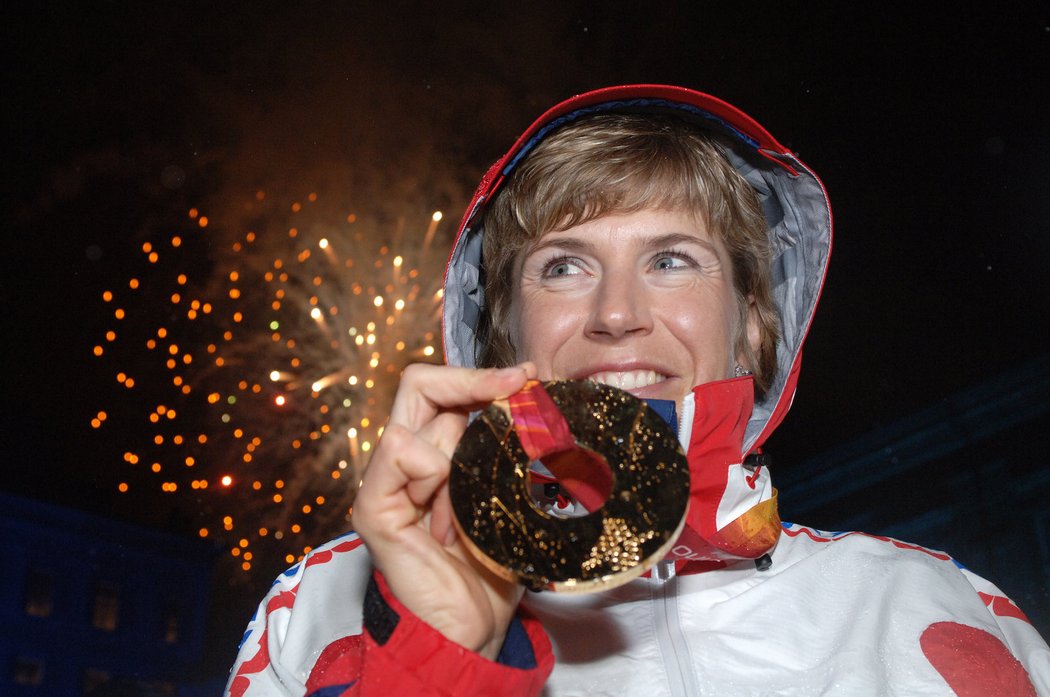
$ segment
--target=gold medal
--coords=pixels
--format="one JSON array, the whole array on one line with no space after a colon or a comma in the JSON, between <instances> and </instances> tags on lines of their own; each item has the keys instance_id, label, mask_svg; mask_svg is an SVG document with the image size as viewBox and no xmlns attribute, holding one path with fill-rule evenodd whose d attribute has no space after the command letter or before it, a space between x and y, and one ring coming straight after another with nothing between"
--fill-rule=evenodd
<instances>
[{"instance_id":1,"label":"gold medal","mask_svg":"<svg viewBox=\"0 0 1050 697\"><path fill-rule=\"evenodd\" d=\"M449 486L456 525L474 555L496 574L534 589L583 592L611 588L639 576L665 556L683 528L689 497L689 474L687 460L669 426L641 400L622 390L590 381L556 381L543 384L533 382L508 400L491 404L468 427L453 456ZM566 518L538 501L530 490L540 476L531 472L538 460L575 499L589 503L584 514Z\"/></svg>"}]
</instances>

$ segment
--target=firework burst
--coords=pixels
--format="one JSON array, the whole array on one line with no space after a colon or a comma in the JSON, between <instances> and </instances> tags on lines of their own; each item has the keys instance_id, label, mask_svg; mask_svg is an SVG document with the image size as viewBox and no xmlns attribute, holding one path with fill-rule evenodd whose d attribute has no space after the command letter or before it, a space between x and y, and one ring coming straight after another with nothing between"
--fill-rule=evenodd
<instances>
[{"instance_id":1,"label":"firework burst","mask_svg":"<svg viewBox=\"0 0 1050 697\"><path fill-rule=\"evenodd\" d=\"M122 285L102 294L114 325L93 349L125 389L117 403L99 411L91 423L96 429L140 433L142 437L122 448L126 466L116 486L130 496L145 489L175 497L199 524L200 537L220 540L243 571L297 560L316 543L347 529L353 498L363 468L382 431L402 369L411 362L440 360L438 333L443 255L430 252L441 223L440 211L414 222L401 217L387 222L363 220L310 194L299 201L279 201L260 190L226 223L211 222L206 211L190 209L180 232L142 241L137 270Z\"/></svg>"}]
</instances>

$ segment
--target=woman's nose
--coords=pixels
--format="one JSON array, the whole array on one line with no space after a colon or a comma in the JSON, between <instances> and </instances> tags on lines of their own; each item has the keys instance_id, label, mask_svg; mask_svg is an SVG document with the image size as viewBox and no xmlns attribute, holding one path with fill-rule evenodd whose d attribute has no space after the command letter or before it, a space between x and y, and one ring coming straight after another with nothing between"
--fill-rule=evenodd
<instances>
[{"instance_id":1,"label":"woman's nose","mask_svg":"<svg viewBox=\"0 0 1050 697\"><path fill-rule=\"evenodd\" d=\"M611 338L616 339L633 334L647 334L652 328L652 316L650 311L648 294L642 284L629 277L605 276L594 290L593 304L586 330L587 334L596 338Z\"/></svg>"}]
</instances>

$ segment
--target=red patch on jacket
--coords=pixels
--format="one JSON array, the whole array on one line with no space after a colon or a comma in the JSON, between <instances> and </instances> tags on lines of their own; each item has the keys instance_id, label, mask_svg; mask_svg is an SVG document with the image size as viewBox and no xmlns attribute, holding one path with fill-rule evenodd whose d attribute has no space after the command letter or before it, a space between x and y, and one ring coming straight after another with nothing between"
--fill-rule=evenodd
<instances>
[{"instance_id":1,"label":"red patch on jacket","mask_svg":"<svg viewBox=\"0 0 1050 697\"><path fill-rule=\"evenodd\" d=\"M960 697L993 697L999 695L1013 697L1038 697L1025 669L1002 642L987 631L952 622L939 622L931 625L921 634L920 643L923 653L953 691Z\"/></svg>"},{"instance_id":2,"label":"red patch on jacket","mask_svg":"<svg viewBox=\"0 0 1050 697\"><path fill-rule=\"evenodd\" d=\"M979 596L985 604L991 611L993 615L1000 617L1010 617L1021 620L1030 624L1030 621L1017 605L1013 603L1010 599L1003 596L997 596L982 592L978 592Z\"/></svg>"},{"instance_id":3,"label":"red patch on jacket","mask_svg":"<svg viewBox=\"0 0 1050 697\"><path fill-rule=\"evenodd\" d=\"M361 676L364 642L360 635L352 635L335 641L327 646L318 658L306 683L306 694L310 695L316 691L326 687L349 685L358 681Z\"/></svg>"}]
</instances>

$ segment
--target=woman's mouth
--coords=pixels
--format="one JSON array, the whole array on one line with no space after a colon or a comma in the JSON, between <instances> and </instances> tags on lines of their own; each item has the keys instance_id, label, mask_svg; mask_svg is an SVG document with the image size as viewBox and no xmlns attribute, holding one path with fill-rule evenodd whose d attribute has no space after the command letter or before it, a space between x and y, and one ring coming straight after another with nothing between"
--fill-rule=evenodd
<instances>
[{"instance_id":1,"label":"woman's mouth","mask_svg":"<svg viewBox=\"0 0 1050 697\"><path fill-rule=\"evenodd\" d=\"M586 379L615 387L627 391L642 388L662 382L668 377L652 370L633 370L631 371L603 371L589 375Z\"/></svg>"}]
</instances>

